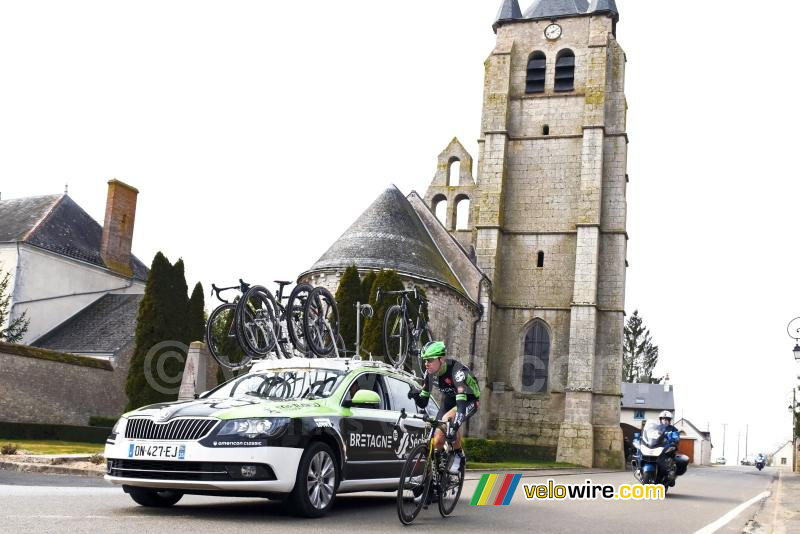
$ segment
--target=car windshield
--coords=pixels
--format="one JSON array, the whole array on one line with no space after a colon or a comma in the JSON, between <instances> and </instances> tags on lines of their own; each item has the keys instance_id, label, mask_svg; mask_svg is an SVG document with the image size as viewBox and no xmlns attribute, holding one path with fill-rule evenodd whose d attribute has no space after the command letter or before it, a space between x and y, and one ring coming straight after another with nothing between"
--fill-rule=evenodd
<instances>
[{"instance_id":1,"label":"car windshield","mask_svg":"<svg viewBox=\"0 0 800 534\"><path fill-rule=\"evenodd\" d=\"M277 400L296 399L316 399L329 397L337 387L346 373L340 370L326 369L294 368L290 369L277 369L252 373L232 379L206 394L203 398L222 398L246 396Z\"/></svg>"}]
</instances>

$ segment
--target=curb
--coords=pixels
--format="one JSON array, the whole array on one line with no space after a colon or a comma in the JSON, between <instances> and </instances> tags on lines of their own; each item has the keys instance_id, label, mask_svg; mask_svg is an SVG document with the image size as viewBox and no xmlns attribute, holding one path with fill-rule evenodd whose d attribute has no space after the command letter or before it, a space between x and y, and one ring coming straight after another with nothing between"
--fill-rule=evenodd
<instances>
[{"instance_id":1,"label":"curb","mask_svg":"<svg viewBox=\"0 0 800 534\"><path fill-rule=\"evenodd\" d=\"M105 475L105 470L92 470L77 468L67 467L60 465L53 465L37 463L19 463L2 461L0 464L0 469L24 472L76 475L85 476L101 476Z\"/></svg>"}]
</instances>

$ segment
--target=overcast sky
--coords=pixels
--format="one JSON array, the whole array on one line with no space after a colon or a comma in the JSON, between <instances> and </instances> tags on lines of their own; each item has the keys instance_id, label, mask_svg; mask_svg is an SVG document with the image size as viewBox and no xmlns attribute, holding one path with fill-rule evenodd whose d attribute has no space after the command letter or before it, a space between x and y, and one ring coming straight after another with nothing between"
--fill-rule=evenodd
<instances>
[{"instance_id":1,"label":"overcast sky","mask_svg":"<svg viewBox=\"0 0 800 534\"><path fill-rule=\"evenodd\" d=\"M0 2L0 192L4 198L61 193L67 183L70 196L102 224L108 179L116 178L139 188L133 251L148 266L157 250L185 261L188 284L231 284L241 277L254 283L294 278L311 265L388 184L423 193L435 172L437 155L456 135L476 159L485 61L494 44L493 21L501 0L244 2L176 1L44 1ZM675 388L677 414L712 432L715 457L722 455L722 423L727 423L725 456L734 460L739 432L743 457L745 425L749 425L749 452L769 451L790 437L789 401L798 372L786 326L800 311L797 145L797 25L800 3L776 0L715 2L619 0L618 40L627 54L626 93L629 107L627 311L639 310L661 351L657 374L668 373Z\"/></svg>"}]
</instances>

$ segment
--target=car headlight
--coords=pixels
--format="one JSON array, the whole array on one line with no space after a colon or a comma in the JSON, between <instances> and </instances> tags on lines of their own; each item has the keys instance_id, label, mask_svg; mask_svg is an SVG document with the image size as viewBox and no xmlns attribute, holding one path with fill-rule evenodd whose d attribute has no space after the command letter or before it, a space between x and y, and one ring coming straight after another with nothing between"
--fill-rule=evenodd
<instances>
[{"instance_id":1,"label":"car headlight","mask_svg":"<svg viewBox=\"0 0 800 534\"><path fill-rule=\"evenodd\" d=\"M218 436L227 435L236 435L252 439L258 437L275 437L287 427L289 422L289 418L254 418L252 419L236 419L227 421L217 433Z\"/></svg>"},{"instance_id":2,"label":"car headlight","mask_svg":"<svg viewBox=\"0 0 800 534\"><path fill-rule=\"evenodd\" d=\"M124 423L127 419L123 417L120 417L116 422L113 427L111 431L111 434L115 434L119 432L124 429Z\"/></svg>"}]
</instances>

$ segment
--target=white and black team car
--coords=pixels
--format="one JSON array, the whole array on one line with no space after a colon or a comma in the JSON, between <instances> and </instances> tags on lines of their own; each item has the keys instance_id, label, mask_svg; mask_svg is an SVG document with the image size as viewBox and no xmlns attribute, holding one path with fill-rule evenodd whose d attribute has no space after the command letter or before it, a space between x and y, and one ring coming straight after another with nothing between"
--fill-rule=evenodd
<instances>
[{"instance_id":1,"label":"white and black team car","mask_svg":"<svg viewBox=\"0 0 800 534\"><path fill-rule=\"evenodd\" d=\"M174 505L185 494L280 498L298 514L311 517L324 515L332 506L337 493L377 490L396 491L405 453L421 440L422 422L407 418L408 434L394 427L403 407L408 414L420 411L408 396L411 387L420 388L413 376L378 362L344 359L288 359L257 362L248 374L233 379L191 401L154 404L122 415L106 442L107 473L105 479L120 486L140 505L161 507ZM439 409L431 402L427 409L432 416Z\"/></svg>"}]
</instances>

